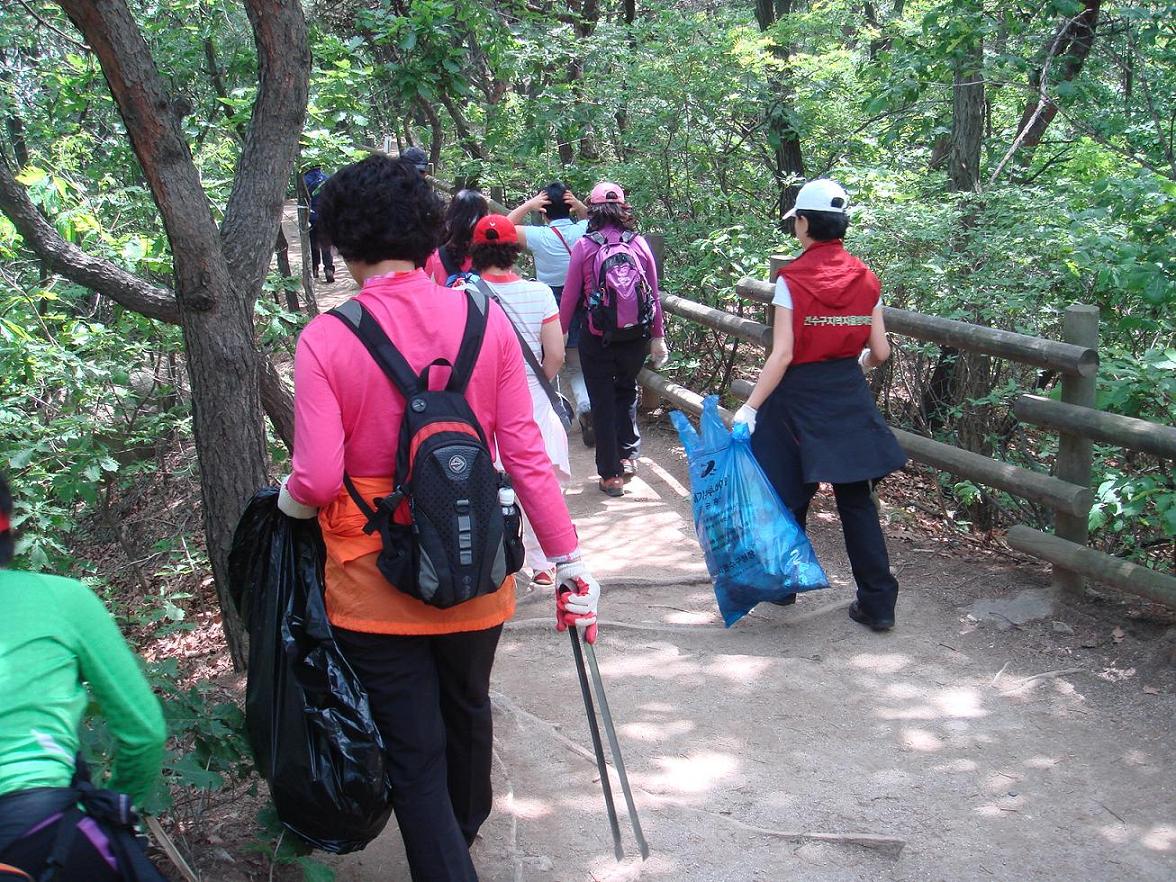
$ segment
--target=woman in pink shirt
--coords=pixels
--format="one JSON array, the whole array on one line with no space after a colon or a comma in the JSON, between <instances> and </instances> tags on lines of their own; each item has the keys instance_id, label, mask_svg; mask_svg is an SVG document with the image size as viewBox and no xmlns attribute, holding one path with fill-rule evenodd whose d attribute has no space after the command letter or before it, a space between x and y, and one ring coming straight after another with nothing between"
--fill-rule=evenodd
<instances>
[{"instance_id":1,"label":"woman in pink shirt","mask_svg":"<svg viewBox=\"0 0 1176 882\"><path fill-rule=\"evenodd\" d=\"M380 538L363 532L366 519L342 484L345 470L360 494L369 499L391 494L404 400L350 329L334 315L317 316L300 335L295 358L295 440L292 473L283 483L278 507L292 517L318 517L326 547L326 604L338 644L367 689L374 717L387 746L394 806L414 881L477 880L467 849L491 809L492 718L488 693L490 673L501 628L514 612L514 585L510 577L498 590L441 610L394 588L376 567ZM321 192L318 219L362 289L357 298L417 373L437 359L455 361L471 302L467 292L438 286L421 270L439 238L443 205L410 162L374 155L336 173ZM577 538L537 426L519 343L502 309L491 301L480 351L464 395L494 454L496 450L534 524L543 552L557 565L557 627L580 626L593 642L599 587L580 558ZM436 367L430 373L432 389L449 378Z\"/></svg>"},{"instance_id":2,"label":"woman in pink shirt","mask_svg":"<svg viewBox=\"0 0 1176 882\"><path fill-rule=\"evenodd\" d=\"M478 190L462 189L453 196L447 209L441 236L442 244L429 256L425 266L426 274L438 284L447 285L454 275L471 271L470 251L474 228L478 221L489 213L489 204Z\"/></svg>"}]
</instances>

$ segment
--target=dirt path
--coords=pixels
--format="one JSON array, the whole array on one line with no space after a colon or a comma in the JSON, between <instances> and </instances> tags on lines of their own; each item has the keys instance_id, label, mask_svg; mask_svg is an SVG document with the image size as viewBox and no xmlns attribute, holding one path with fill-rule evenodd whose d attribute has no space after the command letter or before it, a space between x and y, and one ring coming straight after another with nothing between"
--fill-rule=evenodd
<instances>
[{"instance_id":1,"label":"dirt path","mask_svg":"<svg viewBox=\"0 0 1176 882\"><path fill-rule=\"evenodd\" d=\"M835 587L804 596L794 608L760 607L729 631L722 627L691 524L687 475L676 438L662 427L647 427L641 474L624 499L609 499L596 490L591 454L573 435L573 467L580 480L567 494L589 560L604 585L600 662L652 857L615 862L569 647L551 628L551 600L520 589L520 611L504 633L493 680L496 705L495 810L472 851L483 882L570 882L637 879L712 882L763 880L1170 880L1176 877L1176 737L1176 630L1140 617L1118 600L1062 602L1051 597L1039 572L989 556L967 555L905 528L903 511L887 510L893 562L902 587L895 632L875 635L847 619L851 580L832 506L819 496L811 520L815 543ZM409 878L395 824L366 851L334 861L341 880L372 882ZM905 840L902 852L782 836L779 831L878 835ZM342 267L329 295L345 297L351 281ZM637 854L621 808L626 852Z\"/></svg>"}]
</instances>

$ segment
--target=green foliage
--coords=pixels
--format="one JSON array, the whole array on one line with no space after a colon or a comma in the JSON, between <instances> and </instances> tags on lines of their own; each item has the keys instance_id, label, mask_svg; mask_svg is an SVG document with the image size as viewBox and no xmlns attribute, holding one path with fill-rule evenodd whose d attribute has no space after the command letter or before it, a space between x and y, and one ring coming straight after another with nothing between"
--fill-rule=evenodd
<instances>
[{"instance_id":1,"label":"green foliage","mask_svg":"<svg viewBox=\"0 0 1176 882\"><path fill-rule=\"evenodd\" d=\"M13 291L0 305L0 431L0 463L9 474L20 500L14 522L20 533L17 562L32 569L68 569L71 559L66 542L84 505L100 510L145 468L152 468L157 440L187 428L186 408L169 402L175 391L160 349L166 339L176 346L178 333L125 312L103 319L78 312L86 305L85 292L66 285L60 290Z\"/></svg>"},{"instance_id":2,"label":"green foliage","mask_svg":"<svg viewBox=\"0 0 1176 882\"><path fill-rule=\"evenodd\" d=\"M312 855L313 849L305 842L284 828L272 804L268 804L259 811L256 820L259 834L249 846L249 850L265 855L274 865L298 867L304 882L333 882L337 875L328 865Z\"/></svg>"}]
</instances>

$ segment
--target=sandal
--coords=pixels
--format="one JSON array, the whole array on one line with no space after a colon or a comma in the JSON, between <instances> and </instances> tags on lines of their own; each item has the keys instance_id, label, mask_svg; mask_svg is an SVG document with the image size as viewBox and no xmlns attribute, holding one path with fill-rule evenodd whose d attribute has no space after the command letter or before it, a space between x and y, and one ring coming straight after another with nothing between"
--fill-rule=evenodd
<instances>
[{"instance_id":1,"label":"sandal","mask_svg":"<svg viewBox=\"0 0 1176 882\"><path fill-rule=\"evenodd\" d=\"M599 483L599 489L610 497L620 497L624 495L624 482L622 477L611 477L609 478L602 478Z\"/></svg>"}]
</instances>

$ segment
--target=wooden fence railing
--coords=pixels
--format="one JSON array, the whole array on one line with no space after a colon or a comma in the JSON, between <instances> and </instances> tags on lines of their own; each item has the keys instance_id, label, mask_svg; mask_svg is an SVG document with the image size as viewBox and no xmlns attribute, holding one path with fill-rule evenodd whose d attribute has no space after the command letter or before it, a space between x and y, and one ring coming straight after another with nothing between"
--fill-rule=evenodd
<instances>
[{"instance_id":1,"label":"wooden fence railing","mask_svg":"<svg viewBox=\"0 0 1176 882\"><path fill-rule=\"evenodd\" d=\"M1054 512L1055 533L1051 535L1019 524L1006 533L1009 546L1052 563L1055 585L1071 590L1080 590L1086 577L1176 608L1176 578L1088 547L1088 518L1094 499L1091 489L1092 443L1097 441L1176 460L1176 428L1099 411L1093 405L1098 366L1098 308L1075 303L1064 312L1062 327L1064 341L1050 340L884 306L887 329L893 333L936 344L982 353L1061 374L1061 401L1056 401L1029 394L1020 395L1012 409L1019 420L1058 432L1060 442L1053 475L1013 465L900 429L892 430L911 459L962 478L1049 506ZM769 349L773 330L765 323L719 310L675 295L663 294L664 312ZM646 368L638 377L643 386L676 406L697 415L701 410L702 396ZM741 297L760 304L771 304L773 284L745 277L735 287ZM743 400L751 393L751 383L736 380L729 391ZM786 260L773 257L773 271Z\"/></svg>"}]
</instances>

